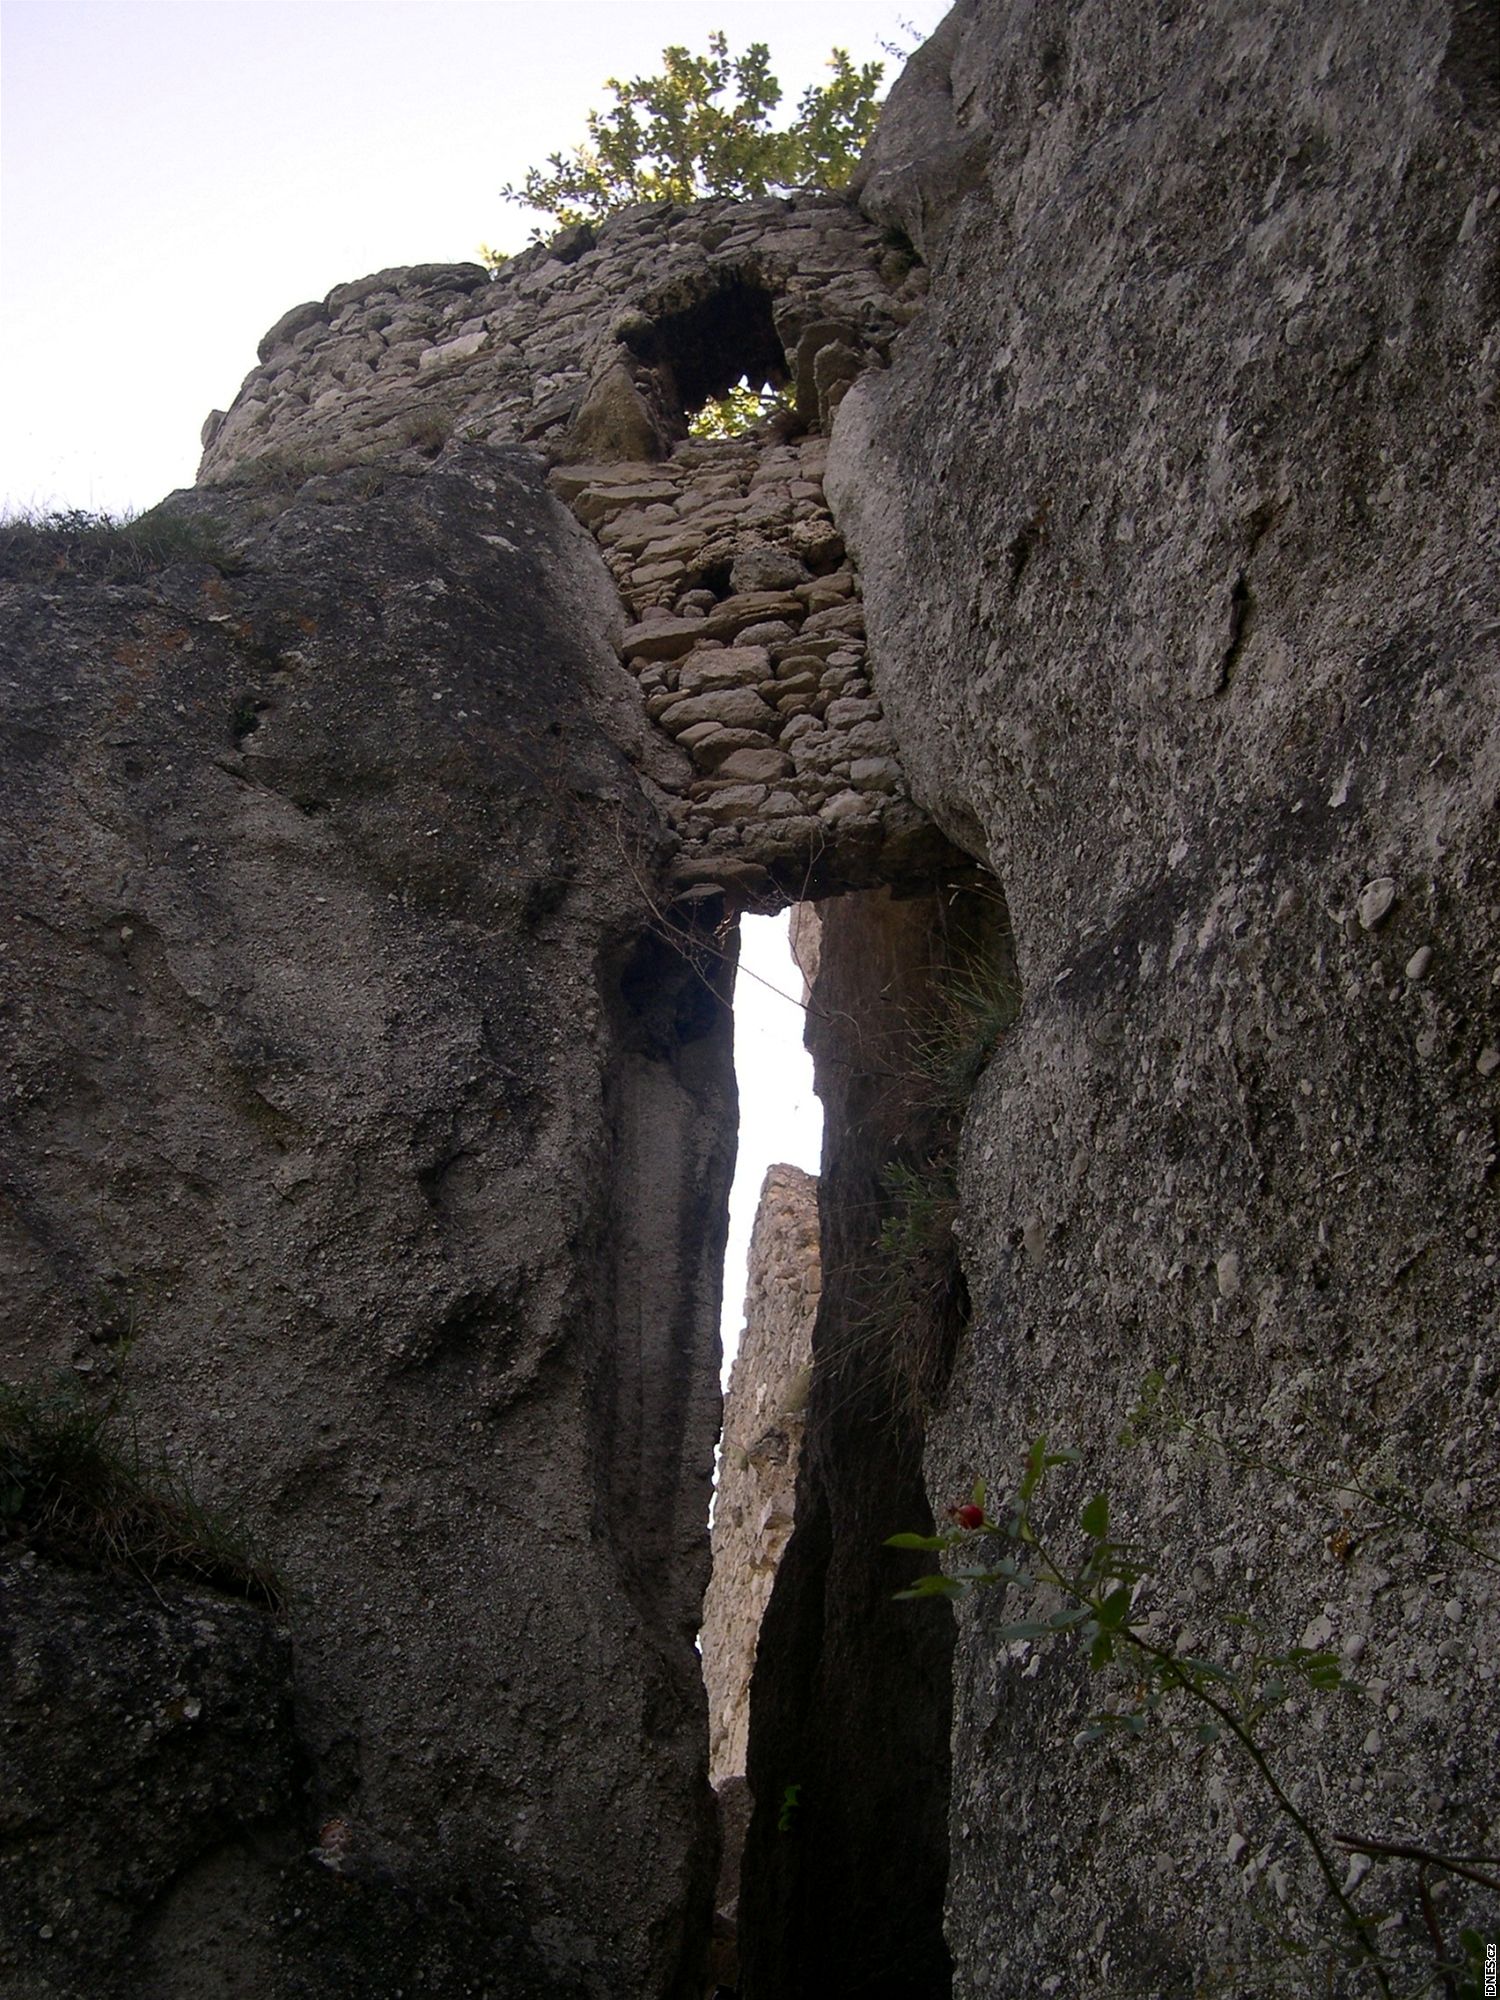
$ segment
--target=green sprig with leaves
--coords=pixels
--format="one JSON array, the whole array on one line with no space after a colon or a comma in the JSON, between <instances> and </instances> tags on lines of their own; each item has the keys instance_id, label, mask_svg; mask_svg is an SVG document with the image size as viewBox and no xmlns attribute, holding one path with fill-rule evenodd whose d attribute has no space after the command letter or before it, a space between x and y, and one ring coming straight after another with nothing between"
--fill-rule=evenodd
<instances>
[{"instance_id":1,"label":"green sprig with leaves","mask_svg":"<svg viewBox=\"0 0 1500 2000\"><path fill-rule=\"evenodd\" d=\"M998 1585L1049 1596L1057 1607L1002 1624L994 1635L1004 1643L1073 1641L1083 1647L1092 1673L1121 1665L1130 1694L1092 1713L1075 1740L1087 1744L1113 1735L1140 1738L1154 1725L1181 1721L1197 1751L1221 1742L1238 1748L1283 1820L1295 1829L1315 1863L1345 1946L1364 1967L1383 2000L1393 2000L1392 1969L1378 1941L1376 1919L1357 1910L1338 1873L1334 1850L1396 1853L1388 1844L1322 1831L1298 1805L1274 1769L1261 1732L1268 1718L1299 1693L1361 1693L1332 1651L1275 1644L1258 1621L1244 1614L1228 1614L1238 1647L1232 1667L1164 1642L1135 1611L1150 1571L1138 1547L1114 1533L1108 1494L1095 1492L1078 1510L1081 1553L1067 1560L1040 1528L1036 1510L1052 1475L1080 1463L1076 1449L1053 1449L1040 1437L1027 1450L1019 1486L997 1517L990 1512L985 1482L977 1479L967 1501L948 1508L951 1525L933 1534L902 1533L887 1539L893 1549L934 1552L952 1560L896 1594L899 1598L957 1600ZM1466 2000L1475 1972L1476 1933L1461 1933L1458 1958L1450 1956L1437 1931L1423 1876L1423 1905L1444 1991ZM1422 1865L1495 1885L1471 1864L1493 1865L1487 1857L1446 1857L1417 1846L1399 1850Z\"/></svg>"}]
</instances>

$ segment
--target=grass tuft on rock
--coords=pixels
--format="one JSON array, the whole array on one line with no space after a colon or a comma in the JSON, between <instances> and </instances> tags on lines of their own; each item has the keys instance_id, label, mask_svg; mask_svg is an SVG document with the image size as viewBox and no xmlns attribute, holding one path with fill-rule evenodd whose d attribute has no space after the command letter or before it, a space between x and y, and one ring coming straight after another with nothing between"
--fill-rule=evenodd
<instances>
[{"instance_id":1,"label":"grass tuft on rock","mask_svg":"<svg viewBox=\"0 0 1500 2000\"><path fill-rule=\"evenodd\" d=\"M245 567L243 561L225 542L222 526L202 517L174 512L162 504L140 515L118 516L78 509L49 513L20 513L0 520L0 577L17 578L72 574L113 582L135 581L180 563L208 564L225 574L236 574Z\"/></svg>"},{"instance_id":2,"label":"grass tuft on rock","mask_svg":"<svg viewBox=\"0 0 1500 2000\"><path fill-rule=\"evenodd\" d=\"M239 1531L198 1503L182 1476L164 1462L149 1462L116 1394L95 1408L71 1379L61 1375L45 1385L0 1385L0 1543L25 1544L64 1562L123 1571L149 1583L163 1577L193 1578L279 1613L286 1603L286 1588L271 1566L254 1554Z\"/></svg>"}]
</instances>

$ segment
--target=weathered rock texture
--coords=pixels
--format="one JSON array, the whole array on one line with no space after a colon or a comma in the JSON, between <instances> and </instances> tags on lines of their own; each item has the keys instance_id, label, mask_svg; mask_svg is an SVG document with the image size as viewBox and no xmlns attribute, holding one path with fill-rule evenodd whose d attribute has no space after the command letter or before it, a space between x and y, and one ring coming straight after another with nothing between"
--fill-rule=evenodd
<instances>
[{"instance_id":1,"label":"weathered rock texture","mask_svg":"<svg viewBox=\"0 0 1500 2000\"><path fill-rule=\"evenodd\" d=\"M928 820L909 803L894 746L868 682L858 586L821 494L827 423L860 370L887 360L895 334L917 308L926 271L839 197L803 195L792 199L637 209L529 251L491 278L477 265L384 271L283 316L229 412L206 425L202 480L290 491L328 469L433 457L472 442L532 445L554 465L553 486L597 535L635 623L617 637L662 737L651 762L680 842L673 883L726 887L743 908L897 879L921 880L941 850ZM689 441L686 416L745 376L787 388L787 422L744 443Z\"/></svg>"},{"instance_id":2,"label":"weathered rock texture","mask_svg":"<svg viewBox=\"0 0 1500 2000\"><path fill-rule=\"evenodd\" d=\"M715 1784L746 1772L749 1687L761 1619L792 1524L795 1488L811 1369L811 1336L821 1283L816 1177L790 1165L774 1165L766 1173L751 1239L743 1332L726 1395L712 1538L713 1574L705 1602L701 1643L710 1722L710 1777Z\"/></svg>"},{"instance_id":3,"label":"weathered rock texture","mask_svg":"<svg viewBox=\"0 0 1500 2000\"><path fill-rule=\"evenodd\" d=\"M92 1362L128 1339L130 1396L149 1446L164 1446L208 1500L240 1505L295 1591L298 1727L311 1770L300 1845L330 1818L363 1827L391 1887L386 1912L462 1903L433 1991L520 1996L691 1992L714 1873L705 1707L694 1640L705 1582L724 1201L733 1149L733 1081L714 904L668 909L668 832L637 769L646 724L607 638L615 593L593 545L552 497L529 454L473 446L438 471L332 476L274 515L222 491L211 512L240 552L237 574L195 560L111 583L39 562L5 580L4 1013L3 1361L11 1378ZM235 1938L247 1991L300 1994L322 1947L279 1938L273 1864L246 1850L221 1864L205 1897ZM68 1986L62 1950L56 1993L103 1991L82 1958ZM213 1969L188 1965L174 1991L207 1991ZM137 1912L136 1948L153 1950L155 1908ZM376 1917L363 1973L384 1963Z\"/></svg>"},{"instance_id":4,"label":"weathered rock texture","mask_svg":"<svg viewBox=\"0 0 1500 2000\"><path fill-rule=\"evenodd\" d=\"M1086 1454L1055 1530L1101 1485L1156 1573L1139 1607L1163 1636L1227 1661L1245 1646L1223 1614L1255 1613L1278 1639L1343 1648L1369 1695L1302 1701L1265 1733L1295 1795L1322 1826L1459 1852L1495 1851L1496 1571L1442 1531L1496 1543L1496 1120L1500 1105L1500 600L1500 94L1494 10L1455 4L1146 6L965 4L887 133L938 132L978 181L965 196L882 137L867 186L877 215L936 214L930 305L884 375L865 375L839 411L828 490L862 566L877 685L916 798L1004 881L1027 1002L974 1099L964 1137L960 1222L976 1315L928 1457L937 1501L981 1473L1006 1490L1028 1439L1042 1432ZM956 1668L949 1934L964 1995L1155 1995L1270 1982L1278 1929L1315 1946L1305 1989L1366 1985L1326 1964L1330 1914L1305 1849L1232 1752L1073 1747L1087 1709L1120 1690L996 1631L1011 1611L991 1595L962 1612ZM1259 1469L1160 1426L1132 1451L1115 1439L1154 1366L1189 1419L1220 1425ZM1382 1863L1358 1900L1404 1916L1413 1961L1428 1952L1410 1869ZM1494 1897L1452 1880L1437 1895L1442 1929L1495 1928ZM1352 1489L1410 1496L1402 1514Z\"/></svg>"},{"instance_id":5,"label":"weathered rock texture","mask_svg":"<svg viewBox=\"0 0 1500 2000\"><path fill-rule=\"evenodd\" d=\"M1233 1663L1245 1615L1358 1663L1364 1698L1300 1701L1265 1726L1292 1797L1324 1827L1455 1853L1494 1852L1497 1679L1496 1462L1500 700L1500 93L1494 8L1451 0L962 1L894 99L862 178L868 220L825 198L630 214L487 276L472 266L383 273L283 319L178 512L217 516L244 569L186 562L107 582L46 562L4 579L2 1354L7 1374L86 1362L125 1339L144 1435L245 1508L298 1589L293 1726L246 1628L246 1702L266 1723L260 1761L231 1773L229 1719L189 1757L202 1826L164 1819L109 1966L67 1912L10 1947L38 1996L358 1993L679 1996L696 1985L714 1878L705 1704L692 1643L705 1576L719 1255L732 1119L721 939L737 907L888 882L831 908L817 1018L831 1128L814 1375L793 1535L760 1633L748 1758L756 1801L743 1892L746 1999L945 1992L944 1871L955 1989L970 2000L1272 1990L1281 1933L1308 1949L1308 1991L1351 1991L1304 1847L1230 1750L1077 1745L1088 1708L1130 1692L1001 1630L1015 1608L986 1595L949 1614L889 1597L909 1565L880 1547L986 1475L998 1497L1042 1431L1088 1459L1049 1532L1101 1485L1154 1572L1136 1609L1167 1642ZM1027 1001L967 1107L955 1189L932 1177L946 1106L912 1088L913 1009L953 960L945 850L914 809L1002 882ZM954 1210L974 1316L919 1349L868 1334L893 1220L893 1161ZM27 1582L11 1644L24 1664L57 1619L140 1662L101 1712L159 1717L182 1607L82 1606ZM740 376L791 383L802 433L700 450L684 413ZM1433 1968L1410 1874L1387 1860L1357 1892L1413 1989ZM1432 1922L1495 1934L1495 1899L1437 1872ZM95 1762L146 1801L180 1769L170 1731L155 1754ZM1149 1368L1165 1373L1176 1419L1117 1442ZM56 1806L21 1803L26 1840L51 1841ZM294 1748L305 1791L270 1803Z\"/></svg>"},{"instance_id":6,"label":"weathered rock texture","mask_svg":"<svg viewBox=\"0 0 1500 2000\"><path fill-rule=\"evenodd\" d=\"M199 2000L204 1996L296 1995L298 2000L358 2000L372 1991L421 1993L547 1992L550 1976L529 1954L524 1920L502 1884L479 1921L457 1883L431 1882L423 1891L372 1828L343 1817L312 1818L303 1792L310 1775L294 1721L290 1636L252 1606L159 1578L151 1587L116 1574L83 1573L28 1553L10 1553L0 1565L0 1638L6 1755L0 1775L0 1981L8 2000ZM505 1937L502 1972L489 1973L496 1936Z\"/></svg>"},{"instance_id":7,"label":"weathered rock texture","mask_svg":"<svg viewBox=\"0 0 1500 2000\"><path fill-rule=\"evenodd\" d=\"M0 1685L5 1689L6 1753L0 1772L0 1983L10 1996L69 1992L85 1984L100 1994L116 1992L133 1955L137 1918L191 1866L252 1828L261 1833L287 1819L300 1775L291 1715L291 1646L263 1612L169 1583L152 1588L113 1577L79 1575L29 1554L9 1554L0 1563Z\"/></svg>"}]
</instances>

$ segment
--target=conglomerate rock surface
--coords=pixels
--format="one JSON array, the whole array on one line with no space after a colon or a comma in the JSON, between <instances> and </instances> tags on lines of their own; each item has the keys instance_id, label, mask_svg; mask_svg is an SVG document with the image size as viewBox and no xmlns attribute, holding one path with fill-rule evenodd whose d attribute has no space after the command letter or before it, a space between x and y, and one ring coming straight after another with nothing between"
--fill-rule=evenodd
<instances>
[{"instance_id":1,"label":"conglomerate rock surface","mask_svg":"<svg viewBox=\"0 0 1500 2000\"><path fill-rule=\"evenodd\" d=\"M1494 10L1455 4L1117 6L962 4L888 116L865 179L875 214L934 217L930 302L885 374L864 376L839 411L828 492L862 567L877 685L915 797L1003 882L1024 990L1023 1013L978 1088L965 1128L959 1214L975 1320L929 1446L929 1489L943 1501L983 1473L1003 1497L1033 1436L1080 1448L1085 1462L1050 1519L1066 1544L1080 1503L1101 1487L1155 1574L1137 1604L1159 1638L1232 1669L1252 1648L1228 1614L1261 1618L1273 1640L1339 1652L1366 1694L1302 1698L1262 1730L1291 1795L1323 1830L1450 1853L1495 1853L1496 1580L1497 1468L1497 1117L1500 1101L1500 59ZM1335 1962L1341 1926L1297 1830L1231 1748L1074 1746L1088 1710L1130 1690L1081 1676L1069 1648L1001 1638L1000 1622L1030 1614L989 1595L962 1612L956 1671L949 1934L963 1995L1160 1995L1272 1979L1282 1935L1312 1949L1299 1990L1367 1990ZM1378 1862L1355 1903L1403 1919L1381 1941L1426 1976L1434 1959L1410 1864ZM1494 1895L1449 1876L1436 1894L1439 1929L1494 1932ZM1165 1373L1168 1411L1129 1449L1117 1440L1151 1370ZM929 187L909 134L942 153Z\"/></svg>"},{"instance_id":2,"label":"conglomerate rock surface","mask_svg":"<svg viewBox=\"0 0 1500 2000\"><path fill-rule=\"evenodd\" d=\"M479 446L439 470L334 475L277 509L216 493L208 542L233 554L91 577L59 538L14 542L5 583L4 1016L3 1362L10 1379L104 1369L126 1348L126 1392L148 1450L164 1449L208 1503L240 1508L292 1589L298 1727L309 1779L281 1816L357 1826L394 1909L463 1905L430 1991L501 1995L689 1992L713 1878L705 1710L693 1640L706 1573L723 1207L733 1150L733 1080L715 907L666 908L668 834L640 768L645 720L607 639L615 593L592 544L551 496L531 455ZM259 1996L298 1993L317 1963L277 1930L267 1869L249 1849L218 1866L208 1904L242 1939L242 1976ZM169 1916L143 1891L130 1951L150 1956ZM106 1991L85 1958L71 1987L58 1926L56 1993ZM372 1916L364 1975L397 1980ZM166 1992L203 1992L213 1973L190 1958Z\"/></svg>"},{"instance_id":3,"label":"conglomerate rock surface","mask_svg":"<svg viewBox=\"0 0 1500 2000\"><path fill-rule=\"evenodd\" d=\"M761 1631L748 1753L756 1801L741 1901L743 2000L1094 1997L1359 1987L1304 1838L1231 1745L1079 1743L1088 1712L1135 1691L1005 1627L1034 1608L985 1593L949 1611L890 1600L917 1562L882 1549L986 1478L997 1508L1042 1432L1086 1461L1045 1521L1065 1547L1098 1489L1151 1572L1134 1612L1162 1645L1241 1673L1259 1641L1338 1653L1364 1692L1303 1695L1256 1727L1408 1988L1434 1973L1431 1932L1495 1934L1494 1896L1442 1868L1351 1856L1340 1836L1453 1856L1495 1852L1497 1172L1500 1107L1500 498L1500 66L1494 9L1462 0L962 0L893 95L852 202L823 197L634 212L486 273L453 266L380 273L282 319L236 404L208 427L202 488L171 505L228 555L95 567L43 542L4 574L1 1358L7 1376L124 1368L144 1438L245 1513L294 1587L290 1703L273 1634L224 1617L263 1754L235 1775L222 1736L182 1737L167 1654L191 1611L8 1574L6 1640L33 1663L49 1620L140 1662L100 1711L162 1727L97 1769L148 1801L191 1757L197 1828L165 1816L130 1880L92 1838L81 1902L126 1895L108 1953L31 1906L63 1868L46 1787L5 1806L38 1858L18 1875L26 2000L379 1992L678 2000L696 1989L714 1881L706 1713L692 1640L704 1585L723 1197L733 1139L723 948L737 910L836 890L818 1035L832 1115L819 1322L793 1533ZM923 1100L922 1011L942 997L958 891L1009 915L1022 1002L965 1107ZM882 1278L919 1191L930 1245L964 1250L917 1363ZM687 412L740 377L788 384L793 415L750 442L690 441ZM1009 1019L970 962L946 989L962 1010ZM34 1751L34 1680L20 1676L9 1719Z\"/></svg>"}]
</instances>

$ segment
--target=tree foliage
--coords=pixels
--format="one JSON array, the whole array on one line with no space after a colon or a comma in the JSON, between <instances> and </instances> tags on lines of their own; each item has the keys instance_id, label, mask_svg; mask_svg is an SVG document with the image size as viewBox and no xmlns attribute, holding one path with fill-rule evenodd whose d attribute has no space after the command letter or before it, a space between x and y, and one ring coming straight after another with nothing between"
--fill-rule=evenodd
<instances>
[{"instance_id":1,"label":"tree foliage","mask_svg":"<svg viewBox=\"0 0 1500 2000\"><path fill-rule=\"evenodd\" d=\"M586 144L555 155L503 190L505 198L545 213L557 228L597 218L638 201L688 201L713 196L752 198L811 184L833 189L846 184L874 124L883 64L853 65L846 50L833 49L829 61L831 80L802 92L794 121L777 128L770 122L783 96L765 44L753 42L742 55L730 56L725 33L715 31L703 56L677 45L664 49L659 75L605 83L616 101L610 111L588 113Z\"/></svg>"}]
</instances>

